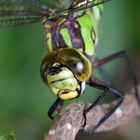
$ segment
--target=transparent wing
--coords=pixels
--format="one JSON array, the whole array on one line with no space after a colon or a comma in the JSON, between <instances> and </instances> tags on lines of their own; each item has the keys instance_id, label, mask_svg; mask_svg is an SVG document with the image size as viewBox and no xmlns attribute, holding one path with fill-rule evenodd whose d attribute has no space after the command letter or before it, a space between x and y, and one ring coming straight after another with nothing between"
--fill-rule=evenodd
<instances>
[{"instance_id":1,"label":"transparent wing","mask_svg":"<svg viewBox=\"0 0 140 140\"><path fill-rule=\"evenodd\" d=\"M71 4L65 11L69 11L69 10L73 12L75 12L87 9L88 8L92 8L93 7L104 3L109 1L111 0L73 0L73 2Z\"/></svg>"},{"instance_id":2,"label":"transparent wing","mask_svg":"<svg viewBox=\"0 0 140 140\"><path fill-rule=\"evenodd\" d=\"M23 24L35 22L40 21L45 15L45 17L49 17L50 15L49 9L46 3L41 0L0 0L0 27L9 27Z\"/></svg>"},{"instance_id":3,"label":"transparent wing","mask_svg":"<svg viewBox=\"0 0 140 140\"><path fill-rule=\"evenodd\" d=\"M37 22L41 21L43 17L50 18L53 12L53 14L54 16L57 12L57 16L62 15L62 16L71 11L75 12L89 8L103 3L108 1L110 0L0 0L0 27L10 27L14 26L19 25L30 23ZM70 4L70 5L65 11L64 9Z\"/></svg>"}]
</instances>

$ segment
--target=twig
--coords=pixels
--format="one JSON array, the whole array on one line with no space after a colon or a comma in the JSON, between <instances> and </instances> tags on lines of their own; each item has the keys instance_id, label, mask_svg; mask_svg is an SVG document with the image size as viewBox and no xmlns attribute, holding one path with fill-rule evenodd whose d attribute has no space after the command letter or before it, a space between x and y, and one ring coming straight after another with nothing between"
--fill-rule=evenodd
<instances>
[{"instance_id":1,"label":"twig","mask_svg":"<svg viewBox=\"0 0 140 140\"><path fill-rule=\"evenodd\" d=\"M76 135L81 128L83 121L83 111L91 104L77 103L71 103L66 107L62 109L54 121L48 132L45 136L44 140L74 140L76 136ZM131 119L135 117L140 115L140 109L137 102L135 97L134 96L129 94L130 95L126 95L126 96L123 103L121 105L115 112L116 113L112 114L110 118L102 124L99 128L95 130L95 132L108 131L116 128L121 125L126 123ZM115 99L113 102L106 104L97 106L87 114L87 123L84 129L84 131L91 132L93 132L93 129L101 118L102 118L105 113L104 111L106 110L106 111L110 110L114 103L115 105L116 101ZM139 86L139 90L140 92L140 88Z\"/></svg>"}]
</instances>

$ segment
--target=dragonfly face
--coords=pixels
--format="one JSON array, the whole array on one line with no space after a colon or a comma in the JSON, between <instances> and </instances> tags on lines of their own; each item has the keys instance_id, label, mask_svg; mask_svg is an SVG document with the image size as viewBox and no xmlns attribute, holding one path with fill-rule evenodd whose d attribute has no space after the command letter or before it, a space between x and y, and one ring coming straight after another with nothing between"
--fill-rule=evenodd
<instances>
[{"instance_id":1,"label":"dragonfly face","mask_svg":"<svg viewBox=\"0 0 140 140\"><path fill-rule=\"evenodd\" d=\"M60 49L56 51L54 51L47 56L42 63L41 68L41 76L44 82L50 87L54 94L55 94L61 98L62 99L70 99L75 98L80 96L80 95L83 91L85 86L82 85L88 80L91 75L92 71L92 67L91 64L87 58L79 51L75 49L71 48L63 48L65 49Z\"/></svg>"}]
</instances>

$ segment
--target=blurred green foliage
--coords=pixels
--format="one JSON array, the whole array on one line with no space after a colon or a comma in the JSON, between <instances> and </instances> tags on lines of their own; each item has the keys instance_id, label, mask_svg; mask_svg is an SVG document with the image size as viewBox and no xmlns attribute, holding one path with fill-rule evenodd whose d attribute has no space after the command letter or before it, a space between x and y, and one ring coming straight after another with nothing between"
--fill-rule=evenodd
<instances>
[{"instance_id":1,"label":"blurred green foliage","mask_svg":"<svg viewBox=\"0 0 140 140\"><path fill-rule=\"evenodd\" d=\"M16 140L15 135L13 131L10 132L5 135L0 137L0 140Z\"/></svg>"},{"instance_id":2,"label":"blurred green foliage","mask_svg":"<svg viewBox=\"0 0 140 140\"><path fill-rule=\"evenodd\" d=\"M35 24L26 25L7 29L0 29L0 135L10 130L14 130L18 140L37 140L41 139L50 123L50 121L47 116L47 111L52 104L55 99L54 95L50 94L50 92L46 86L42 82L40 78L39 71L41 62L44 57L46 53L44 35L42 26L39 23ZM129 0L113 0L105 4L105 10L102 17L99 28L100 35L99 44L97 50L97 54L102 57L123 49L128 49L130 56L132 52L133 53L140 53L140 15L140 1L138 0L133 1ZM92 97L86 94L78 100L88 100Z\"/></svg>"}]
</instances>

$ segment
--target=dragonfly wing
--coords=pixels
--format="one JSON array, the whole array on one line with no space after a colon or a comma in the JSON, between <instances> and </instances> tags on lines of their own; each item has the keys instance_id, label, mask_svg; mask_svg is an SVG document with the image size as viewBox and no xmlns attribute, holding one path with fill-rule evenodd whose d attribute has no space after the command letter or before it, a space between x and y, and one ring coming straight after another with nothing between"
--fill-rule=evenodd
<instances>
[{"instance_id":1,"label":"dragonfly wing","mask_svg":"<svg viewBox=\"0 0 140 140\"><path fill-rule=\"evenodd\" d=\"M50 15L49 9L46 3L44 3L39 0L1 0L0 3L0 27L9 27L24 24L35 22L37 22L41 20L44 17L48 18Z\"/></svg>"},{"instance_id":2,"label":"dragonfly wing","mask_svg":"<svg viewBox=\"0 0 140 140\"><path fill-rule=\"evenodd\" d=\"M103 3L109 1L109 0L69 0L65 1L65 3L64 4L64 0L24 0L0 0L0 27L10 27L25 24L30 23L37 22L41 21L44 16L47 20L47 18L51 17L52 13L52 11L50 11L54 8L57 9L57 15L63 15L66 13L67 13L72 10L74 12L75 12L89 8ZM71 2L72 1L71 5L65 10L63 10L66 6L67 4ZM58 12L59 10L59 14Z\"/></svg>"},{"instance_id":3,"label":"dragonfly wing","mask_svg":"<svg viewBox=\"0 0 140 140\"><path fill-rule=\"evenodd\" d=\"M75 12L83 10L94 7L95 6L102 4L108 1L111 1L109 0L73 0L73 2L71 4L65 11L67 11L72 10L70 11Z\"/></svg>"}]
</instances>

